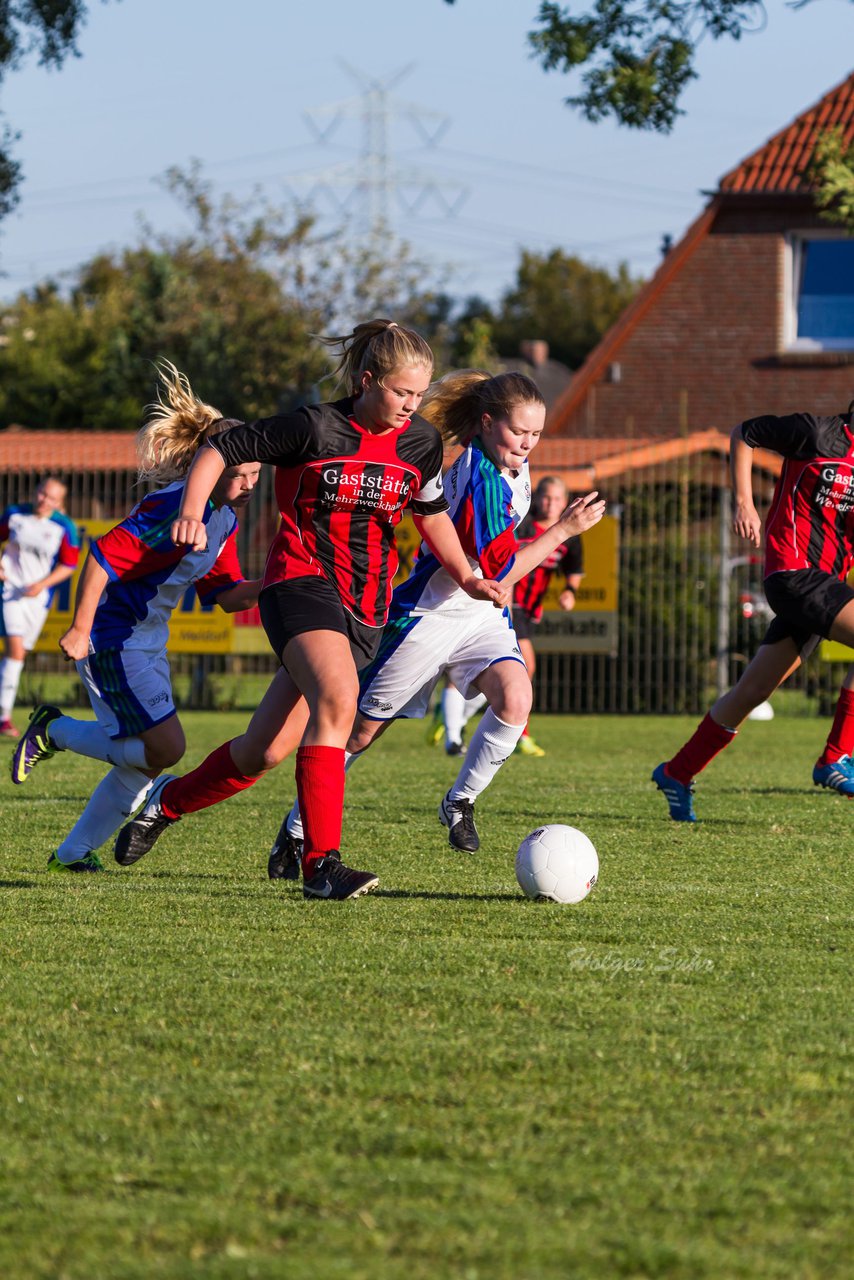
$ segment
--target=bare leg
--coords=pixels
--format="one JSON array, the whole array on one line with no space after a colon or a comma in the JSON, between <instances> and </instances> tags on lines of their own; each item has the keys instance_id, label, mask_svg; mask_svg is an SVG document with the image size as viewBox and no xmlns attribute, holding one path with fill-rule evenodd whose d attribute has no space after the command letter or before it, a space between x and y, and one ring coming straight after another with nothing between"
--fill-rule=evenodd
<instances>
[{"instance_id":1,"label":"bare leg","mask_svg":"<svg viewBox=\"0 0 854 1280\"><path fill-rule=\"evenodd\" d=\"M767 699L802 664L796 643L788 638L769 645L762 645L743 672L736 685L714 703L710 712L712 719L718 724L734 730L740 726L754 708Z\"/></svg>"}]
</instances>

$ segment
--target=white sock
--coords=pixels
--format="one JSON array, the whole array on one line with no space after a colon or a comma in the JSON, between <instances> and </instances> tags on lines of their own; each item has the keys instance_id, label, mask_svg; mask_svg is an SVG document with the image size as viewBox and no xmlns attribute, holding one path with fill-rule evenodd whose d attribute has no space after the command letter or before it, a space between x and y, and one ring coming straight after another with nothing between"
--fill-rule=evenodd
<instances>
[{"instance_id":1,"label":"white sock","mask_svg":"<svg viewBox=\"0 0 854 1280\"><path fill-rule=\"evenodd\" d=\"M60 862L68 863L79 860L101 845L122 826L133 811L143 802L152 780L138 769L113 767L97 786L78 821L57 850L57 857Z\"/></svg>"},{"instance_id":2,"label":"white sock","mask_svg":"<svg viewBox=\"0 0 854 1280\"><path fill-rule=\"evenodd\" d=\"M286 828L292 839L302 841L304 837L304 831L299 806L298 798L295 798L293 805L286 819ZM349 771L351 764L361 756L364 752L350 753L345 750L345 773Z\"/></svg>"},{"instance_id":3,"label":"white sock","mask_svg":"<svg viewBox=\"0 0 854 1280\"><path fill-rule=\"evenodd\" d=\"M507 758L511 755L524 729L524 725L509 725L499 719L489 707L485 712L473 735L462 766L449 794L451 800L465 799L473 802L485 790Z\"/></svg>"},{"instance_id":4,"label":"white sock","mask_svg":"<svg viewBox=\"0 0 854 1280\"><path fill-rule=\"evenodd\" d=\"M24 662L7 657L0 661L0 718L6 720L10 718L15 702Z\"/></svg>"},{"instance_id":5,"label":"white sock","mask_svg":"<svg viewBox=\"0 0 854 1280\"><path fill-rule=\"evenodd\" d=\"M475 696L466 700L464 706L464 714L463 725L467 725L471 718L486 705L487 701L486 695L478 692Z\"/></svg>"},{"instance_id":6,"label":"white sock","mask_svg":"<svg viewBox=\"0 0 854 1280\"><path fill-rule=\"evenodd\" d=\"M50 745L117 766L143 769L147 767L144 744L140 738L112 739L97 721L84 721L63 715L49 723L47 731Z\"/></svg>"},{"instance_id":7,"label":"white sock","mask_svg":"<svg viewBox=\"0 0 854 1280\"><path fill-rule=\"evenodd\" d=\"M442 711L445 728L445 743L446 747L454 743L460 743L465 722L465 716L466 700L456 687L448 686L442 693Z\"/></svg>"}]
</instances>

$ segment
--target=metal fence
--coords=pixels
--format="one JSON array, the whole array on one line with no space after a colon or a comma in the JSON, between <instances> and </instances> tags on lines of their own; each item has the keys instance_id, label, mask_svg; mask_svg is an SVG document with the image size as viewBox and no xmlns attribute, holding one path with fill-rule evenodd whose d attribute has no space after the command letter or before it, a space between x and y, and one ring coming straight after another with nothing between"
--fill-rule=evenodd
<instances>
[{"instance_id":1,"label":"metal fence","mask_svg":"<svg viewBox=\"0 0 854 1280\"><path fill-rule=\"evenodd\" d=\"M771 616L762 587L762 556L730 533L731 504L727 458L704 455L627 473L601 486L611 512L619 515L619 641L616 655L546 653L538 658L534 705L537 712L700 714L737 679L758 648ZM787 682L786 710L806 715L832 713L845 667L814 657ZM773 492L773 476L755 475L760 511Z\"/></svg>"},{"instance_id":2,"label":"metal fence","mask_svg":"<svg viewBox=\"0 0 854 1280\"><path fill-rule=\"evenodd\" d=\"M535 683L536 712L615 713L702 713L720 690L734 682L758 646L768 621L761 580L761 564L729 541L726 459L708 455L625 473L599 485L619 523L619 641L616 655L573 653L541 653ZM253 709L277 666L273 656L216 655L199 657L183 654L172 657L175 687L180 706ZM131 469L99 470L94 456L87 469L68 474L67 511L76 520L122 518L142 493ZM244 573L259 577L277 521L272 469L264 467L255 498L241 518L239 542ZM21 701L51 700L83 705L87 699L58 653L29 655L21 691ZM814 658L788 684L798 695L787 702L803 714L827 714L835 702L843 668ZM29 499L50 458L43 468L0 472L0 506ZM552 441L548 470L577 468L577 449L568 441L564 457ZM764 480L764 498L770 497L773 479Z\"/></svg>"}]
</instances>

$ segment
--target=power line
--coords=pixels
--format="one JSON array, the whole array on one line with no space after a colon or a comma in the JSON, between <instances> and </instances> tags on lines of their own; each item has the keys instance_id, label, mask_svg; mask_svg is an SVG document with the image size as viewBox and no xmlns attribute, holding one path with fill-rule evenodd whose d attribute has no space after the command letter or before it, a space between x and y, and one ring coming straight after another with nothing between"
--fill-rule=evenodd
<instances>
[{"instance_id":1,"label":"power line","mask_svg":"<svg viewBox=\"0 0 854 1280\"><path fill-rule=\"evenodd\" d=\"M372 77L342 61L343 69L363 88L358 97L320 106L303 114L318 143L326 145L344 118L355 117L361 121L362 138L358 162L328 167L318 175L309 197L329 198L341 214L349 214L354 207L361 229L378 238L386 234L391 223L391 198L394 194L408 215L415 215L432 198L448 216L454 216L468 195L468 188L459 182L449 183L418 170L406 170L392 163L389 151L389 129L394 118L405 118L419 135L424 146L435 147L450 125L450 118L442 113L392 97L391 90L412 71L412 63L383 80ZM290 182L299 181L303 175L290 175Z\"/></svg>"}]
</instances>

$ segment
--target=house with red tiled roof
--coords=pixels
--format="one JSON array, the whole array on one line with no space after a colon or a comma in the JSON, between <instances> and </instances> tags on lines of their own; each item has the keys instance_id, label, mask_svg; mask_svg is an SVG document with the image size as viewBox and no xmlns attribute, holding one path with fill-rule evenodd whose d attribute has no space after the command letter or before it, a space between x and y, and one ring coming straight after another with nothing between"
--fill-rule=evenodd
<instances>
[{"instance_id":1,"label":"house with red tiled roof","mask_svg":"<svg viewBox=\"0 0 854 1280\"><path fill-rule=\"evenodd\" d=\"M854 73L722 177L703 210L632 303L588 357L550 413L548 435L556 445L563 442L567 466L574 471L579 459L593 481L633 470L652 443L666 440L683 457L726 451L731 426L754 414L796 411L837 412L854 398L854 236L818 216L807 169L819 138L829 130L840 129L848 146L854 142ZM595 457L584 458L584 441L600 445Z\"/></svg>"}]
</instances>

